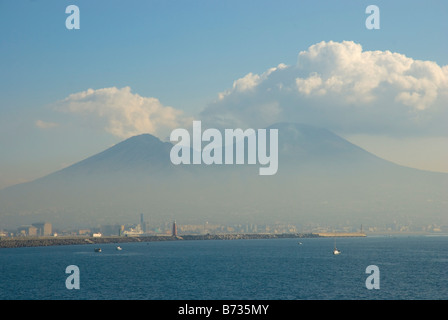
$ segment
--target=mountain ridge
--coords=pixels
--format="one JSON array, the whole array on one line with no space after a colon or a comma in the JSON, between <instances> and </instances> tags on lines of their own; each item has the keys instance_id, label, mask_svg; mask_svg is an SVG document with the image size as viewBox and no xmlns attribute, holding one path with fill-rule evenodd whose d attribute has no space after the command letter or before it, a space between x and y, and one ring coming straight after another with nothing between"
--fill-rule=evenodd
<instances>
[{"instance_id":1,"label":"mountain ridge","mask_svg":"<svg viewBox=\"0 0 448 320\"><path fill-rule=\"evenodd\" d=\"M225 221L231 219L235 221L275 220L301 222L314 220L329 221L337 218L367 221L380 217L387 219L417 218L426 215L440 220L446 207L448 174L429 172L401 166L380 158L325 129L293 123L280 123L267 127L279 129L279 170L275 176L258 176L259 165L172 165L169 156L173 143L164 142L149 134L134 136L70 166L30 182L0 190L0 218L4 221L50 220L60 224L123 223L140 212L149 212L155 220L162 220L174 216L190 221Z\"/></svg>"}]
</instances>

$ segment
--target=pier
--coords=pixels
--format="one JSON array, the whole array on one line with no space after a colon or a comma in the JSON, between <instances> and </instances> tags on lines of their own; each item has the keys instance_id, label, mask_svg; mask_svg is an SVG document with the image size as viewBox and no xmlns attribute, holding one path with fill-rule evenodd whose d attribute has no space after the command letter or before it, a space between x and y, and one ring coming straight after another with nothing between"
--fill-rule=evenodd
<instances>
[{"instance_id":1,"label":"pier","mask_svg":"<svg viewBox=\"0 0 448 320\"><path fill-rule=\"evenodd\" d=\"M84 237L80 236L66 237L34 237L12 238L4 238L0 239L0 248L38 247L43 246L76 245L95 244L118 243L144 242L167 241L181 241L204 240L227 240L250 239L269 239L292 238L313 238L332 237L336 236L341 237L364 237L367 235L360 233L299 233L277 234L255 234L215 234L193 235L169 236L140 236L126 237L120 236L98 237Z\"/></svg>"}]
</instances>

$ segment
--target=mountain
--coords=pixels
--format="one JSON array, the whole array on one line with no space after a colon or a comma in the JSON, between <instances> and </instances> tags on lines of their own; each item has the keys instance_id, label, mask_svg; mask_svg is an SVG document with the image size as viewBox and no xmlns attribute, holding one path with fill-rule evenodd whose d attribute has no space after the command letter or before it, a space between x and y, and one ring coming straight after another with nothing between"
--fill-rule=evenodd
<instances>
[{"instance_id":1,"label":"mountain","mask_svg":"<svg viewBox=\"0 0 448 320\"><path fill-rule=\"evenodd\" d=\"M275 221L300 225L312 223L336 224L350 221L356 224L391 223L395 221L422 221L446 223L448 174L429 172L400 166L384 160L370 153L325 129L294 123L279 123L266 129L278 129L279 134L278 173L271 176L259 176L258 171L260 164L248 165L173 165L170 160L171 143L161 141L152 135L144 134L127 139L106 150L66 168L31 182L10 187L0 191L0 220L2 225L20 225L45 220L61 226L91 226L97 224L129 223L138 220L139 213L144 213L153 222L169 221L175 219L181 223L202 223L206 221L220 223L271 223Z\"/></svg>"}]
</instances>

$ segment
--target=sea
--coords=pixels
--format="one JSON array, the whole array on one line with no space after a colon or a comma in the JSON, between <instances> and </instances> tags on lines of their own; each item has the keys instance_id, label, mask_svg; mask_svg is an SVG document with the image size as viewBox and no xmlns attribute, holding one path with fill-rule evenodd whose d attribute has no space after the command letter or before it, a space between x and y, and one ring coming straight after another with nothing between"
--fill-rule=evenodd
<instances>
[{"instance_id":1,"label":"sea","mask_svg":"<svg viewBox=\"0 0 448 320\"><path fill-rule=\"evenodd\" d=\"M120 243L122 250L117 250L117 244L102 244L100 253L93 250L99 246L90 244L41 247L9 248L0 249L0 300L7 300L444 300L448 298L448 236L368 236L355 238L254 239L250 240L198 240ZM335 243L341 254L332 255ZM73 271L69 266L76 266L78 271ZM72 287L77 282L78 288Z\"/></svg>"}]
</instances>

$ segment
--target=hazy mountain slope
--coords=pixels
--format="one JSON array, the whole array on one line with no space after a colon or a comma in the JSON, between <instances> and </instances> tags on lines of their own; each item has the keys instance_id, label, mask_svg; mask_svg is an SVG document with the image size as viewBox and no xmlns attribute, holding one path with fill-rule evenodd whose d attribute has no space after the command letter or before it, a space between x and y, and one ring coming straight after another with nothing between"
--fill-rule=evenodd
<instances>
[{"instance_id":1,"label":"hazy mountain slope","mask_svg":"<svg viewBox=\"0 0 448 320\"><path fill-rule=\"evenodd\" d=\"M434 173L403 167L378 158L327 130L299 124L282 123L268 127L279 129L279 166L277 174L272 176L258 176L259 165L172 165L169 156L172 145L147 134L130 138L106 150L64 169L29 183L14 186L0 191L0 218L2 224L32 223L38 220L46 220L63 225L87 225L97 223L123 223L135 221L141 211L156 222L175 218L184 223L210 221L225 223L267 223L275 221L291 222L296 224L314 222L331 224L348 220L367 224L402 219L441 220L445 219L448 195L448 174Z\"/></svg>"}]
</instances>

